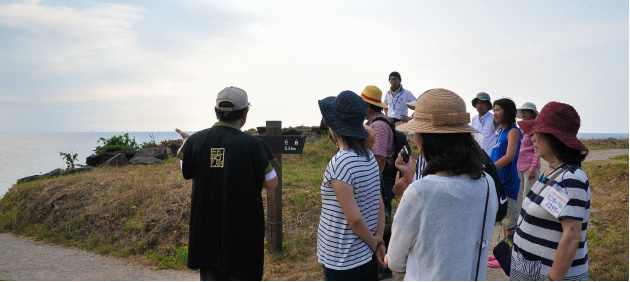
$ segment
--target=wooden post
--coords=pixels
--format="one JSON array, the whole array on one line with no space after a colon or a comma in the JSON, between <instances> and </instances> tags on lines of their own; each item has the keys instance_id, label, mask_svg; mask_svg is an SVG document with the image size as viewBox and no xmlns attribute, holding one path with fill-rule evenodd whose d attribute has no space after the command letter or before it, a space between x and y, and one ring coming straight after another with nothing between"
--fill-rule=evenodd
<instances>
[{"instance_id":1,"label":"wooden post","mask_svg":"<svg viewBox=\"0 0 630 282\"><path fill-rule=\"evenodd\" d=\"M278 186L273 190L267 190L267 241L268 251L272 253L281 250L283 237L282 234L282 153L273 153L280 166L276 171L278 179ZM282 125L281 121L267 121L266 124L267 130L265 135L274 136L282 135Z\"/></svg>"}]
</instances>

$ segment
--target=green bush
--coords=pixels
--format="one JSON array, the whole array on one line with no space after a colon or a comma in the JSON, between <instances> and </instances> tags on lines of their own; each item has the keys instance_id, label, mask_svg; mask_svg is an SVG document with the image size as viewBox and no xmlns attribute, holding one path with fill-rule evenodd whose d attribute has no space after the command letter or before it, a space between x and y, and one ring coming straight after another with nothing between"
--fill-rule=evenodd
<instances>
[{"instance_id":1,"label":"green bush","mask_svg":"<svg viewBox=\"0 0 630 282\"><path fill-rule=\"evenodd\" d=\"M103 146L97 146L94 152L97 154L108 152L121 151L134 150L136 144L135 137L130 138L128 132L123 135L115 135L108 139L102 138L102 137L96 142L103 143Z\"/></svg>"},{"instance_id":2,"label":"green bush","mask_svg":"<svg viewBox=\"0 0 630 282\"><path fill-rule=\"evenodd\" d=\"M74 154L70 153L60 152L60 156L61 156L65 159L67 167L66 166L66 170L73 169L76 167L81 167L81 165L77 164L74 163L78 161L78 154L76 153Z\"/></svg>"}]
</instances>

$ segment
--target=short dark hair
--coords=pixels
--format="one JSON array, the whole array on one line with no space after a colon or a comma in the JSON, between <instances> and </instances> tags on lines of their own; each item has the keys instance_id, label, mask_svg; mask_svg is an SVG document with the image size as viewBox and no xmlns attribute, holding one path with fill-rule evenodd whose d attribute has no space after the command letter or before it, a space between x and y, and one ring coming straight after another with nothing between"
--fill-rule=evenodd
<instances>
[{"instance_id":1,"label":"short dark hair","mask_svg":"<svg viewBox=\"0 0 630 282\"><path fill-rule=\"evenodd\" d=\"M503 116L504 120L508 123L508 126L515 125L516 125L516 113L517 111L515 103L509 98L500 98L502 99L495 100L493 104L493 107L497 105L501 106L504 112Z\"/></svg>"},{"instance_id":2,"label":"short dark hair","mask_svg":"<svg viewBox=\"0 0 630 282\"><path fill-rule=\"evenodd\" d=\"M215 107L215 112L218 119L222 122L228 122L235 121L243 117L244 113L247 108L242 109L233 111L223 111L216 108ZM233 103L226 101L224 101L219 104L219 107L234 107Z\"/></svg>"},{"instance_id":3,"label":"short dark hair","mask_svg":"<svg viewBox=\"0 0 630 282\"><path fill-rule=\"evenodd\" d=\"M377 112L382 112L383 108L379 106L369 103L366 102L371 109Z\"/></svg>"},{"instance_id":4,"label":"short dark hair","mask_svg":"<svg viewBox=\"0 0 630 282\"><path fill-rule=\"evenodd\" d=\"M553 153L558 160L565 164L580 165L585 159L589 151L587 150L585 154L578 150L570 148L557 138L553 135L548 133L536 133L536 138L544 138L548 143Z\"/></svg>"},{"instance_id":5,"label":"short dark hair","mask_svg":"<svg viewBox=\"0 0 630 282\"><path fill-rule=\"evenodd\" d=\"M470 133L420 133L422 138L422 146L421 150L427 163L426 168L422 171L422 175L424 176L446 170L456 175L467 174L474 179L478 179L482 176L481 155L481 149Z\"/></svg>"},{"instance_id":6,"label":"short dark hair","mask_svg":"<svg viewBox=\"0 0 630 282\"><path fill-rule=\"evenodd\" d=\"M401 75L396 71L394 71L390 73L388 77L389 80L392 76L399 78L397 79L401 80Z\"/></svg>"},{"instance_id":7,"label":"short dark hair","mask_svg":"<svg viewBox=\"0 0 630 282\"><path fill-rule=\"evenodd\" d=\"M534 116L533 118L535 119L537 117L537 113L533 110L529 109L522 109L519 111L524 112L522 111L527 111L531 112Z\"/></svg>"}]
</instances>

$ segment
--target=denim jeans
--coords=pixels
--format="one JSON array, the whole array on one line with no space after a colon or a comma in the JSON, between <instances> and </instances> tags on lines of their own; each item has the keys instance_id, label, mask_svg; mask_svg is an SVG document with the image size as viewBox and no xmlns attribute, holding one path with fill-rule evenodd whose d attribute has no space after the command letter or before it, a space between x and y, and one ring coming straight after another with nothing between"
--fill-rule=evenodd
<instances>
[{"instance_id":1,"label":"denim jeans","mask_svg":"<svg viewBox=\"0 0 630 282\"><path fill-rule=\"evenodd\" d=\"M357 267L351 269L345 270L336 270L328 268L322 265L324 274L324 280L327 281L378 281L378 275L376 271L376 262L373 257L372 260L367 263Z\"/></svg>"}]
</instances>

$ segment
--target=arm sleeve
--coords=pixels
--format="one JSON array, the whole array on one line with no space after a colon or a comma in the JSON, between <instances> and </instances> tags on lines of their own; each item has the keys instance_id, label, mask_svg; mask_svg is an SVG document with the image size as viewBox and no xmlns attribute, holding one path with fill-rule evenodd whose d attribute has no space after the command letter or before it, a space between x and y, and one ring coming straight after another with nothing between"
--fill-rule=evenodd
<instances>
[{"instance_id":1,"label":"arm sleeve","mask_svg":"<svg viewBox=\"0 0 630 282\"><path fill-rule=\"evenodd\" d=\"M178 154L178 158L182 161L180 163L184 179L192 179L194 176L195 166L196 160L195 162L195 157L193 153L193 147L192 142L185 142L181 148Z\"/></svg>"},{"instance_id":2,"label":"arm sleeve","mask_svg":"<svg viewBox=\"0 0 630 282\"><path fill-rule=\"evenodd\" d=\"M406 272L407 262L410 250L413 249L418 237L420 217L421 211L419 207L424 206L420 203L420 199L415 189L408 188L397 210L392 228L392 233L388 250L388 265L390 269L399 272ZM418 184L420 182L415 182L411 185Z\"/></svg>"},{"instance_id":3,"label":"arm sleeve","mask_svg":"<svg viewBox=\"0 0 630 282\"><path fill-rule=\"evenodd\" d=\"M574 171L569 170L564 173L559 181L557 180L562 192L569 200L565 208L560 213L558 217L559 219L568 218L579 220L584 220L586 209L590 208L590 189L588 179L586 175L582 169L578 169Z\"/></svg>"},{"instance_id":4,"label":"arm sleeve","mask_svg":"<svg viewBox=\"0 0 630 282\"><path fill-rule=\"evenodd\" d=\"M387 155L388 149L393 145L389 142L391 139L392 133L391 129L388 124L381 120L377 120L369 126L375 131L376 135L376 139L372 149L375 156L386 157L391 157Z\"/></svg>"}]
</instances>

